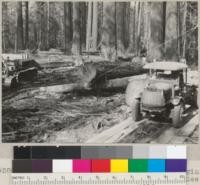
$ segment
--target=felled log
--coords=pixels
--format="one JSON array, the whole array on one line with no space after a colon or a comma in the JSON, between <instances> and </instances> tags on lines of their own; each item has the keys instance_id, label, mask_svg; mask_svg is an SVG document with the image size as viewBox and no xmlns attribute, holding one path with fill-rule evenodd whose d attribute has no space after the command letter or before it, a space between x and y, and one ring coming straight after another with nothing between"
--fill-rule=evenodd
<instances>
[{"instance_id":1,"label":"felled log","mask_svg":"<svg viewBox=\"0 0 200 185\"><path fill-rule=\"evenodd\" d=\"M72 83L74 84L68 84L56 85L41 87L37 90L39 91L42 92L46 92L45 91L47 92L58 93L62 93L66 92L64 93L71 92L77 90L85 89L86 88L82 85L77 83Z\"/></svg>"},{"instance_id":2,"label":"felled log","mask_svg":"<svg viewBox=\"0 0 200 185\"><path fill-rule=\"evenodd\" d=\"M121 90L125 90L129 82L132 78L135 78L132 75L131 77L127 77L114 79L109 80L105 83L100 85L96 88L93 88L85 84L81 83L64 84L60 85L56 85L41 87L39 88L35 91L32 93L36 94L37 92L51 94L67 93L74 92L80 92L99 91L110 91ZM139 74L138 76L140 76Z\"/></svg>"},{"instance_id":3,"label":"felled log","mask_svg":"<svg viewBox=\"0 0 200 185\"><path fill-rule=\"evenodd\" d=\"M137 57L139 58L135 58L131 61L132 60L126 61L117 61L113 63L106 61L96 63L92 63L92 62L84 64L85 65L81 68L82 76L82 80L88 82L86 83L90 83L90 87L93 88L98 88L98 87L106 84L108 80L126 77L128 77L141 74L145 72L144 68L143 70L144 63L141 58Z\"/></svg>"},{"instance_id":4,"label":"felled log","mask_svg":"<svg viewBox=\"0 0 200 185\"><path fill-rule=\"evenodd\" d=\"M129 78L133 77L131 76L139 75L145 72L143 68L144 63L139 60L135 60L137 61L125 62L121 63L121 62L112 63L108 62L102 62L94 63L90 62L85 64L82 66L80 66L78 74L79 74L80 81L76 83L57 85L48 86L39 88L39 91L43 91L57 93L65 93L74 91L89 90L111 90L118 89L120 88L125 89L129 82Z\"/></svg>"}]
</instances>

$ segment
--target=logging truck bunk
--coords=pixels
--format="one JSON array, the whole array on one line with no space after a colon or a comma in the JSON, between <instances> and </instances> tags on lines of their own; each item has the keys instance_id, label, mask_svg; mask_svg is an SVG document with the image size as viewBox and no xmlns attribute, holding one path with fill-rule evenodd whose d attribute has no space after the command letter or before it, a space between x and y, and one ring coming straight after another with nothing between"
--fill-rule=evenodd
<instances>
[{"instance_id":1,"label":"logging truck bunk","mask_svg":"<svg viewBox=\"0 0 200 185\"><path fill-rule=\"evenodd\" d=\"M148 70L149 73L146 79L134 80L129 83L126 90L126 101L132 109L132 117L135 122L145 117L149 118L156 117L161 117L164 119L171 119L172 123L175 128L181 127L183 124L183 114L185 110L186 104L190 104L192 106L197 106L197 86L188 83L187 80L188 67L185 63L170 61L164 61L160 62L154 62L146 64L143 68Z\"/></svg>"}]
</instances>

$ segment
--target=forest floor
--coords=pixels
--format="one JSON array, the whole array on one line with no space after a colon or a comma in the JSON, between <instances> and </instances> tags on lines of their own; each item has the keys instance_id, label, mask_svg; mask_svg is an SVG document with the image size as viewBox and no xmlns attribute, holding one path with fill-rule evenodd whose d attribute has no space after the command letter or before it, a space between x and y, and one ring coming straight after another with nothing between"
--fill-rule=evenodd
<instances>
[{"instance_id":1,"label":"forest floor","mask_svg":"<svg viewBox=\"0 0 200 185\"><path fill-rule=\"evenodd\" d=\"M74 58L61 55L52 55L50 61L46 55L41 56L36 56L35 59L43 68L39 73L38 77L33 83L23 83L18 90L12 91L4 88L2 100L3 106L2 114L3 120L2 119L3 142L32 142L69 143L84 143L88 142L92 139L97 143L106 142L101 139L106 133L119 134L123 131L122 136L113 136L114 139L110 138L107 142L132 143L173 143L174 139L178 143L198 143L198 111L190 107L185 115L186 119L183 127L179 129L172 128L171 124L160 121L142 122L134 123L131 118L131 113L130 109L125 103L125 91L111 92L101 92L79 93L75 92L58 94L41 93L35 93L36 88L43 86L73 83L79 81L79 71L76 67L72 67ZM195 71L192 76L197 76ZM95 60L101 60L97 56Z\"/></svg>"}]
</instances>

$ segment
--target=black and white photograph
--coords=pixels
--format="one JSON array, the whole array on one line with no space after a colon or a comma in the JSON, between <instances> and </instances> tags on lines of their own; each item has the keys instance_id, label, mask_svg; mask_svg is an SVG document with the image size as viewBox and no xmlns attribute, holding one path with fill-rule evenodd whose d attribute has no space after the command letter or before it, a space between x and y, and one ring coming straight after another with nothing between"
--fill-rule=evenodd
<instances>
[{"instance_id":1,"label":"black and white photograph","mask_svg":"<svg viewBox=\"0 0 200 185\"><path fill-rule=\"evenodd\" d=\"M199 80L198 73L198 1L127 1L121 2L115 1L109 2L101 1L2 1L1 45L2 49L1 59L2 63L2 143L73 143L104 144L121 143L126 144L130 143L183 144L198 144L199 134L198 89Z\"/></svg>"}]
</instances>

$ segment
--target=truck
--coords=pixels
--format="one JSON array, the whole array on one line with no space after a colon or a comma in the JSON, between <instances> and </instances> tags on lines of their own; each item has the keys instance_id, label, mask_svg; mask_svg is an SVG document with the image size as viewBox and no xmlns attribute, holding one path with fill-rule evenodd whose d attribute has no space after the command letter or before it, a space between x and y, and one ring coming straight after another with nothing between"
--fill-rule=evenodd
<instances>
[{"instance_id":1,"label":"truck","mask_svg":"<svg viewBox=\"0 0 200 185\"><path fill-rule=\"evenodd\" d=\"M186 109L186 103L196 107L198 106L197 101L198 91L198 87L195 85L187 83L188 66L184 63L172 61L161 61L159 62L147 63L144 67L148 72L147 77L143 79L139 79L130 81L127 87L126 92L126 100L127 104L131 107L132 113L132 117L134 121L139 121L141 118L146 117L148 118L157 117L165 119L170 119L174 127L177 128L181 127L183 122L183 115Z\"/></svg>"}]
</instances>

